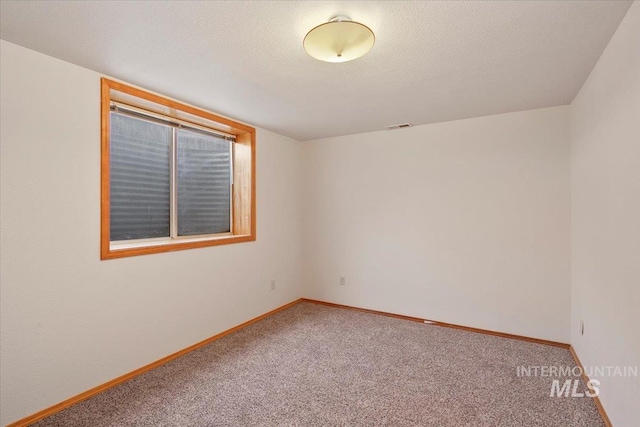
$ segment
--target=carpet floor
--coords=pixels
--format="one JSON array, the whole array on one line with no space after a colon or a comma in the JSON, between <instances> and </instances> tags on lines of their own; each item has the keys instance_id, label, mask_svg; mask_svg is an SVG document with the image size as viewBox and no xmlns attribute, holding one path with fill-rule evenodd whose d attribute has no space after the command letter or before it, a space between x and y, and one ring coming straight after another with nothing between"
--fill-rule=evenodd
<instances>
[{"instance_id":1,"label":"carpet floor","mask_svg":"<svg viewBox=\"0 0 640 427\"><path fill-rule=\"evenodd\" d=\"M406 426L604 426L591 398L550 397L552 379L576 379L517 375L517 366L576 366L567 349L413 322L379 315L303 302L298 304L40 421L37 426ZM579 390L586 389L581 381Z\"/></svg>"}]
</instances>

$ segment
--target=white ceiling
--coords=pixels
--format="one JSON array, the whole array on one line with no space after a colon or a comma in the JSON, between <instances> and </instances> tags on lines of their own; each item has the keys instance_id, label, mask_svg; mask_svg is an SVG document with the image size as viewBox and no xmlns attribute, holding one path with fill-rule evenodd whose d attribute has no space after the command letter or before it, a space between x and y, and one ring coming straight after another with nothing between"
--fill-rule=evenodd
<instances>
[{"instance_id":1,"label":"white ceiling","mask_svg":"<svg viewBox=\"0 0 640 427\"><path fill-rule=\"evenodd\" d=\"M571 103L628 9L631 1L600 1L447 1L441 2L385 1L228 1L194 2L2 1L0 8L0 38L211 110L301 140L379 130L388 125L406 122L424 124ZM376 33L376 42L370 53L361 59L341 64L322 63L306 55L301 44L307 31L335 15L346 15L369 26Z\"/></svg>"}]
</instances>

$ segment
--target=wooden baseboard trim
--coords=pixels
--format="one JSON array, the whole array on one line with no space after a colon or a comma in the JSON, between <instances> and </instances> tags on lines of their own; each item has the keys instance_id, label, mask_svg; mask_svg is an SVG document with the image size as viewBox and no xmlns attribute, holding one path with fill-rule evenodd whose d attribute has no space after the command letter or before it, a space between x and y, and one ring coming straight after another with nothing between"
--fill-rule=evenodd
<instances>
[{"instance_id":1,"label":"wooden baseboard trim","mask_svg":"<svg viewBox=\"0 0 640 427\"><path fill-rule=\"evenodd\" d=\"M65 400L64 401L7 425L6 427L21 427L30 425L44 418L48 417L69 407L96 395L104 391L139 375L149 371L179 357L250 325L299 303L303 299L298 299L234 327L174 353L156 361L130 372L84 392Z\"/></svg>"},{"instance_id":2,"label":"wooden baseboard trim","mask_svg":"<svg viewBox=\"0 0 640 427\"><path fill-rule=\"evenodd\" d=\"M339 308L355 310L368 313L382 315L390 317L422 323L428 323L433 325L489 335L518 340L539 344L548 345L568 349L570 348L570 344L553 341L506 333L470 327L453 324L397 314L374 310L339 304L306 298L302 298L303 301Z\"/></svg>"},{"instance_id":3,"label":"wooden baseboard trim","mask_svg":"<svg viewBox=\"0 0 640 427\"><path fill-rule=\"evenodd\" d=\"M612 424L598 396L591 397L592 398L603 421L606 427L612 427ZM569 345L569 350L577 366L581 367L582 378L585 383L588 383L589 379L585 372L584 366L582 364L573 346Z\"/></svg>"}]
</instances>

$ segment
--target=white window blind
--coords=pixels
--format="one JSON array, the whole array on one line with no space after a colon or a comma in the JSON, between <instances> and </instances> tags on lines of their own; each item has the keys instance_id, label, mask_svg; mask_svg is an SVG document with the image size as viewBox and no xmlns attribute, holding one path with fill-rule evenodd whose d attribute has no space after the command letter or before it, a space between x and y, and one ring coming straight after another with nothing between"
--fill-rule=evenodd
<instances>
[{"instance_id":1,"label":"white window blind","mask_svg":"<svg viewBox=\"0 0 640 427\"><path fill-rule=\"evenodd\" d=\"M110 153L111 158L110 175L110 209L111 213L110 232L112 241L163 237L170 237L170 163L172 132L170 127L111 112L111 130Z\"/></svg>"},{"instance_id":2,"label":"white window blind","mask_svg":"<svg viewBox=\"0 0 640 427\"><path fill-rule=\"evenodd\" d=\"M232 142L223 136L194 128L187 128L170 121L128 112L115 110L111 112L110 155L110 241L122 241L155 238L172 238L227 233L231 231L231 183ZM171 188L175 188L176 197L171 197Z\"/></svg>"},{"instance_id":3,"label":"white window blind","mask_svg":"<svg viewBox=\"0 0 640 427\"><path fill-rule=\"evenodd\" d=\"M187 130L176 129L177 145L177 197L178 219L177 223L178 235L187 236L230 232L231 170L230 143L224 139L211 135L202 134Z\"/></svg>"}]
</instances>

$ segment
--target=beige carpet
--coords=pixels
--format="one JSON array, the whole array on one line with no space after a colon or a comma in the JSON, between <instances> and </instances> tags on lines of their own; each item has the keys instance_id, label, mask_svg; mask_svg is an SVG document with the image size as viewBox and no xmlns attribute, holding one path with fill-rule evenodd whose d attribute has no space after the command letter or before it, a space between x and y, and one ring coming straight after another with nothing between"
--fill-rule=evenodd
<instances>
[{"instance_id":1,"label":"beige carpet","mask_svg":"<svg viewBox=\"0 0 640 427\"><path fill-rule=\"evenodd\" d=\"M570 353L565 349L413 322L378 315L308 303L300 303L292 307L39 422L40 426L430 426L603 426L591 398L550 397L552 377L517 377L517 366L575 366Z\"/></svg>"}]
</instances>

